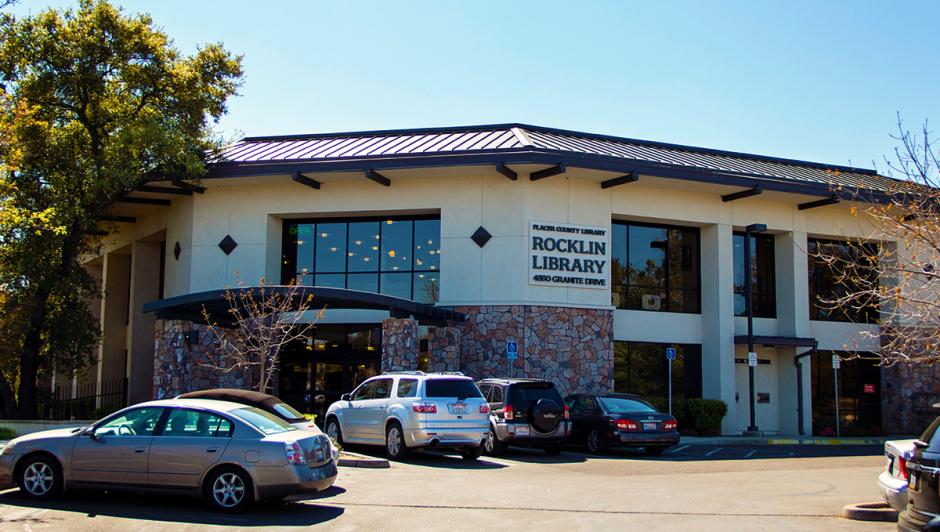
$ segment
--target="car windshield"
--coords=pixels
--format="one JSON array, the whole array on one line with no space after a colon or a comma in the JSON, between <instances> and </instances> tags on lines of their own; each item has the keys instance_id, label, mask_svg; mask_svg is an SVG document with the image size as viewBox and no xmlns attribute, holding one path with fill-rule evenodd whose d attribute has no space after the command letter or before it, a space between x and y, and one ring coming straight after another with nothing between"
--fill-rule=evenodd
<instances>
[{"instance_id":1,"label":"car windshield","mask_svg":"<svg viewBox=\"0 0 940 532\"><path fill-rule=\"evenodd\" d=\"M285 419L290 420L305 420L304 416L298 411L285 403L278 403L272 407L275 412L280 416Z\"/></svg>"},{"instance_id":2,"label":"car windshield","mask_svg":"<svg viewBox=\"0 0 940 532\"><path fill-rule=\"evenodd\" d=\"M269 413L254 407L246 407L232 410L231 414L241 419L264 434L269 435L295 430L297 429L285 421Z\"/></svg>"},{"instance_id":3,"label":"car windshield","mask_svg":"<svg viewBox=\"0 0 940 532\"><path fill-rule=\"evenodd\" d=\"M936 449L940 448L940 429L940 417L937 417L928 427L919 439L923 442L929 445L930 449Z\"/></svg>"},{"instance_id":4,"label":"car windshield","mask_svg":"<svg viewBox=\"0 0 940 532\"><path fill-rule=\"evenodd\" d=\"M641 400L616 397L598 397L599 401L604 408L606 412L613 414L645 412L656 412L656 409L647 403Z\"/></svg>"},{"instance_id":5,"label":"car windshield","mask_svg":"<svg viewBox=\"0 0 940 532\"><path fill-rule=\"evenodd\" d=\"M520 383L512 386L510 393L509 402L517 408L536 402L541 399L550 399L561 405L563 402L559 393L552 383Z\"/></svg>"},{"instance_id":6,"label":"car windshield","mask_svg":"<svg viewBox=\"0 0 940 532\"><path fill-rule=\"evenodd\" d=\"M482 398L482 395L477 386L472 380L466 379L428 379L425 384L425 393L426 397L441 398Z\"/></svg>"}]
</instances>

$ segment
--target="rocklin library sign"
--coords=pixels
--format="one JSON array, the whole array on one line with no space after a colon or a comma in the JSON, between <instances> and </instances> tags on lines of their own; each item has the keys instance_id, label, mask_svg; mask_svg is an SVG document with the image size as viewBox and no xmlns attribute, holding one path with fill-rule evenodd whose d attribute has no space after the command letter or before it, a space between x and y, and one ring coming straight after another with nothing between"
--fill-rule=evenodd
<instances>
[{"instance_id":1,"label":"rocklin library sign","mask_svg":"<svg viewBox=\"0 0 940 532\"><path fill-rule=\"evenodd\" d=\"M824 265L813 260L812 250L821 247L850 255L859 249L851 240L869 234L850 213L852 199L838 190L861 190L876 201L893 181L869 170L516 124L247 138L228 147L199 184L167 180L143 187L115 205L103 228L108 234L101 255L86 264L101 280L107 297L94 305L104 333L96 371L57 384L107 383L126 378L129 402L212 386L246 386L242 379L206 368L224 355L202 321L202 309L224 319L224 288L238 283L303 284L327 310L308 339L284 350L275 392L300 410L318 413L364 378L388 370L461 371L474 377L527 376L553 380L563 392L616 390L662 399L668 390L666 348L676 348L672 387L675 399L700 397L724 400L729 409L721 430L728 435L746 430L752 395L760 430L785 434L829 434L835 422L832 355L875 350L877 344L858 333L878 329L878 317L828 309L817 302L838 289ZM841 424L859 433L907 432L916 429L938 377L907 375L904 368L882 368L863 360L846 360L840 371ZM763 223L767 230L750 236L755 352L755 389L749 390L745 306L744 227ZM510 357L508 345L518 345L518 357Z\"/></svg>"}]
</instances>

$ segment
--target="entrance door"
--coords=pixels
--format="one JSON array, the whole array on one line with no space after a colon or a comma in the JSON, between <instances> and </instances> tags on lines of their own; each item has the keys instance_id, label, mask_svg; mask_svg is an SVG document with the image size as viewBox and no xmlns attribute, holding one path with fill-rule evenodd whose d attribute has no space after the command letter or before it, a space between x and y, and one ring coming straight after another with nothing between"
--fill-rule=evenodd
<instances>
[{"instance_id":1,"label":"entrance door","mask_svg":"<svg viewBox=\"0 0 940 532\"><path fill-rule=\"evenodd\" d=\"M307 344L299 343L286 347L282 354L278 394L280 398L301 412L316 414L318 423L322 424L327 408L345 393L349 393L362 381L377 374L380 370L381 336L380 325L374 324L358 325L325 325L316 327L314 337Z\"/></svg>"}]
</instances>

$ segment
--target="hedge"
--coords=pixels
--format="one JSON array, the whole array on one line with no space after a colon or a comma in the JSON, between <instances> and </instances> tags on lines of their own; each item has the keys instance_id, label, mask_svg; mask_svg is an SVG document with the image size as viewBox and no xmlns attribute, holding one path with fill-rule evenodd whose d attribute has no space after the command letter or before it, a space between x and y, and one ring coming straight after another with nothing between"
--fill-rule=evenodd
<instances>
[{"instance_id":1,"label":"hedge","mask_svg":"<svg viewBox=\"0 0 940 532\"><path fill-rule=\"evenodd\" d=\"M720 435L721 421L727 413L727 406L723 401L712 399L688 398L690 399L677 399L673 401L673 414L677 419L680 433L684 435L703 436L715 436ZM668 403L665 399L656 398L649 401L662 412L668 411Z\"/></svg>"}]
</instances>

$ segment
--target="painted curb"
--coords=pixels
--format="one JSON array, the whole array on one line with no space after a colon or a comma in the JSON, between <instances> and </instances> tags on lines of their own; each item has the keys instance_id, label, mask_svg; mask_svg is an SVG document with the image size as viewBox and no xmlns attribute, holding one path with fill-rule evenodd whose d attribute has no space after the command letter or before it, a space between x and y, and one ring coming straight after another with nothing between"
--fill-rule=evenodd
<instances>
[{"instance_id":1,"label":"painted curb","mask_svg":"<svg viewBox=\"0 0 940 532\"><path fill-rule=\"evenodd\" d=\"M864 503L852 504L844 506L842 510L841 516L846 519L862 521L891 522L896 522L898 518L899 512L890 507L884 502L876 502L872 503Z\"/></svg>"},{"instance_id":2,"label":"painted curb","mask_svg":"<svg viewBox=\"0 0 940 532\"><path fill-rule=\"evenodd\" d=\"M367 468L380 469L390 468L390 464L388 460L383 458L378 458L352 453L343 452L338 460L337 465L341 467Z\"/></svg>"}]
</instances>

